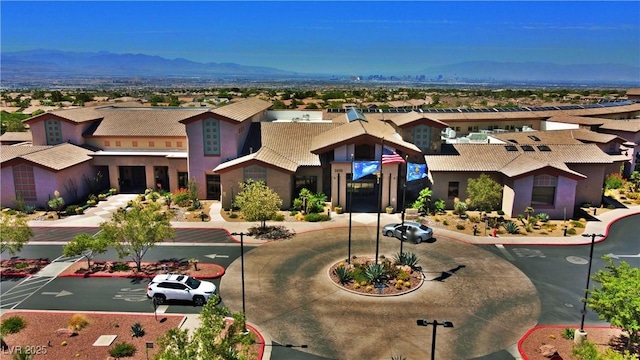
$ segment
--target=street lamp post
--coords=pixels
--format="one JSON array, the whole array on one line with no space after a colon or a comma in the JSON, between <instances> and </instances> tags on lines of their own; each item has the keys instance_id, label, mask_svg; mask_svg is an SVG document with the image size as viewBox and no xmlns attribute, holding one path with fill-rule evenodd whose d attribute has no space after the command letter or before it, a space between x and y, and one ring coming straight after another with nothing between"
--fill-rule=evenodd
<instances>
[{"instance_id":1,"label":"street lamp post","mask_svg":"<svg viewBox=\"0 0 640 360\"><path fill-rule=\"evenodd\" d=\"M242 313L245 318L243 332L246 333L247 331L246 324L247 318L246 320L245 297L245 287L244 264L244 254L243 237L250 234L242 232L238 233L235 232L230 235L236 236L240 236L241 264L242 299Z\"/></svg>"},{"instance_id":2,"label":"street lamp post","mask_svg":"<svg viewBox=\"0 0 640 360\"><path fill-rule=\"evenodd\" d=\"M418 319L417 321L417 325L420 326L425 326L432 325L433 327L432 337L431 356L431 360L435 360L435 354L436 334L437 326L442 326L446 328L451 328L454 326L452 322L451 321L447 321L439 322L436 320L434 320L430 322L428 320L424 319Z\"/></svg>"},{"instance_id":3,"label":"street lamp post","mask_svg":"<svg viewBox=\"0 0 640 360\"><path fill-rule=\"evenodd\" d=\"M602 237L605 235L593 233L595 234L583 234L582 237L591 237L590 251L589 258L587 277L585 292L585 297L583 303L583 308L581 312L581 322L579 331L576 332L574 338L574 342L580 344L586 339L587 333L584 329L585 318L587 311L587 301L590 282L590 278L595 240L596 237Z\"/></svg>"}]
</instances>

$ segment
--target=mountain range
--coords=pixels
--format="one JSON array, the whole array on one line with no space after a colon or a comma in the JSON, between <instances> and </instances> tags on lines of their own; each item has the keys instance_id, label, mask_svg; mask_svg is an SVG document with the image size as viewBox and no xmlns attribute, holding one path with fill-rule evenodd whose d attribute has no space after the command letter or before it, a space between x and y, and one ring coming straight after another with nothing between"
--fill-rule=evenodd
<instances>
[{"instance_id":1,"label":"mountain range","mask_svg":"<svg viewBox=\"0 0 640 360\"><path fill-rule=\"evenodd\" d=\"M268 78L304 78L357 75L366 78L366 74L307 74L270 67L241 65L234 63L200 63L181 58L170 59L142 54L118 54L107 52L72 52L40 49L36 50L13 52L4 52L0 54L1 71L3 78L14 82L38 76L46 77L137 76L189 77L232 76L261 79ZM403 76L420 77L428 81L460 80L490 82L510 82L601 83L640 84L640 67L616 64L586 64L566 65L538 62L521 62L470 61L435 67L425 67L411 74L398 72L395 68L382 76Z\"/></svg>"}]
</instances>

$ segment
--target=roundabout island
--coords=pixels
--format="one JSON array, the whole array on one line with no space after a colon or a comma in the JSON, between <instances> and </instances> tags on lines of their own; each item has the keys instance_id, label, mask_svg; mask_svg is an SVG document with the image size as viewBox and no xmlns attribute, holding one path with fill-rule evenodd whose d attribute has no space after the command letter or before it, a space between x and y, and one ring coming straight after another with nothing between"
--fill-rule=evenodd
<instances>
[{"instance_id":1,"label":"roundabout island","mask_svg":"<svg viewBox=\"0 0 640 360\"><path fill-rule=\"evenodd\" d=\"M416 254L423 279L420 286L411 286L400 296L363 296L338 285L331 277L331 270L346 260L348 251L347 228L301 233L289 240L268 243L253 249L244 255L246 319L278 343L308 344L304 351L329 359L389 359L394 356L415 359L429 358L431 351L431 329L416 326L416 319L445 320L455 323L455 327L438 329L436 358L451 359L470 359L487 355L514 345L527 330L536 325L541 309L541 303L533 283L515 266L493 254L476 246L445 239L437 239L432 243L412 244L404 242L403 251ZM232 311L242 310L241 265L239 259L228 267L220 285L220 294L226 306ZM376 250L376 227L360 227L353 229L351 254L368 258ZM379 244L380 253L390 260L399 252L401 243L396 239L381 237ZM373 287L371 294L379 291Z\"/></svg>"}]
</instances>

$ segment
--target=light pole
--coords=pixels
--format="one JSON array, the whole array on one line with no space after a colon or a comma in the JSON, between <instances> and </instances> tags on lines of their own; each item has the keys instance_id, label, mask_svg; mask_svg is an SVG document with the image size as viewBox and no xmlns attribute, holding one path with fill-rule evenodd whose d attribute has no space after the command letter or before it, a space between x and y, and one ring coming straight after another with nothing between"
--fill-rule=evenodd
<instances>
[{"instance_id":1,"label":"light pole","mask_svg":"<svg viewBox=\"0 0 640 360\"><path fill-rule=\"evenodd\" d=\"M352 229L352 198L354 189L353 186L353 173L354 175L353 166L354 156L355 155L351 154L351 166L352 172L351 177L351 181L347 180L347 189L349 192L348 196L349 218L349 222L348 245L348 252L347 263L350 264L351 256Z\"/></svg>"},{"instance_id":2,"label":"light pole","mask_svg":"<svg viewBox=\"0 0 640 360\"><path fill-rule=\"evenodd\" d=\"M582 237L591 237L590 251L589 258L587 278L586 286L585 291L585 297L583 303L583 308L581 312L581 322L579 331L577 331L574 338L574 342L579 344L583 342L586 338L587 334L584 328L585 317L587 312L586 305L587 307L587 302L592 264L593 255L595 240L596 237L602 237L605 235L593 233L595 234L583 234Z\"/></svg>"},{"instance_id":3,"label":"light pole","mask_svg":"<svg viewBox=\"0 0 640 360\"><path fill-rule=\"evenodd\" d=\"M236 236L240 236L241 264L241 268L242 290L242 312L245 319L244 320L243 332L246 333L247 331L246 325L247 317L246 319L245 302L245 288L244 265L244 254L243 239L244 235L250 235L247 233L242 232L238 233L235 232L230 235Z\"/></svg>"},{"instance_id":4,"label":"light pole","mask_svg":"<svg viewBox=\"0 0 640 360\"><path fill-rule=\"evenodd\" d=\"M452 322L451 321L447 321L439 322L437 320L433 320L432 323L425 319L418 319L417 321L417 325L420 326L425 326L432 325L433 327L432 337L431 356L431 360L435 360L435 354L436 334L437 326L442 326L446 328L451 328L454 326Z\"/></svg>"}]
</instances>

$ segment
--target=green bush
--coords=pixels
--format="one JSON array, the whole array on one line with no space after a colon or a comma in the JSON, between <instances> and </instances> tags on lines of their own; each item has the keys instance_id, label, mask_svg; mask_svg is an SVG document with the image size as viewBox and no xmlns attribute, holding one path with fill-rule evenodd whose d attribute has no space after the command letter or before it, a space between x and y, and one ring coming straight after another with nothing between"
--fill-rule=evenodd
<instances>
[{"instance_id":1,"label":"green bush","mask_svg":"<svg viewBox=\"0 0 640 360\"><path fill-rule=\"evenodd\" d=\"M618 189L624 186L625 181L620 173L612 173L607 176L605 180L605 188L608 189Z\"/></svg>"},{"instance_id":2,"label":"green bush","mask_svg":"<svg viewBox=\"0 0 640 360\"><path fill-rule=\"evenodd\" d=\"M285 217L283 214L276 214L273 218L272 220L275 221L284 221Z\"/></svg>"},{"instance_id":3,"label":"green bush","mask_svg":"<svg viewBox=\"0 0 640 360\"><path fill-rule=\"evenodd\" d=\"M313 222L328 221L331 219L330 216L329 216L325 214L314 213L310 213L304 216L306 222Z\"/></svg>"},{"instance_id":4,"label":"green bush","mask_svg":"<svg viewBox=\"0 0 640 360\"><path fill-rule=\"evenodd\" d=\"M130 343L124 342L118 342L120 343L116 343L114 347L109 350L109 353L112 357L117 358L130 357L134 355L136 351L136 349L134 345Z\"/></svg>"},{"instance_id":5,"label":"green bush","mask_svg":"<svg viewBox=\"0 0 640 360\"><path fill-rule=\"evenodd\" d=\"M465 228L466 227L462 224L457 224L456 227L457 230L464 230Z\"/></svg>"},{"instance_id":6,"label":"green bush","mask_svg":"<svg viewBox=\"0 0 640 360\"><path fill-rule=\"evenodd\" d=\"M562 336L564 339L573 340L575 335L575 329L571 328L565 328L562 334Z\"/></svg>"},{"instance_id":7,"label":"green bush","mask_svg":"<svg viewBox=\"0 0 640 360\"><path fill-rule=\"evenodd\" d=\"M0 325L0 333L1 335L18 333L21 330L26 327L26 323L22 317L16 316L12 316L2 321Z\"/></svg>"},{"instance_id":8,"label":"green bush","mask_svg":"<svg viewBox=\"0 0 640 360\"><path fill-rule=\"evenodd\" d=\"M65 210L66 214L69 215L74 215L76 214L76 210L78 207L78 205L68 205Z\"/></svg>"},{"instance_id":9,"label":"green bush","mask_svg":"<svg viewBox=\"0 0 640 360\"><path fill-rule=\"evenodd\" d=\"M502 210L497 210L497 214L501 216L502 216L506 213Z\"/></svg>"},{"instance_id":10,"label":"green bush","mask_svg":"<svg viewBox=\"0 0 640 360\"><path fill-rule=\"evenodd\" d=\"M135 337L142 337L145 335L145 331L141 323L134 323L131 328L132 336Z\"/></svg>"},{"instance_id":11,"label":"green bush","mask_svg":"<svg viewBox=\"0 0 640 360\"><path fill-rule=\"evenodd\" d=\"M129 271L130 269L130 268L129 264L121 262L116 263L112 264L111 269L114 272L118 272Z\"/></svg>"},{"instance_id":12,"label":"green bush","mask_svg":"<svg viewBox=\"0 0 640 360\"><path fill-rule=\"evenodd\" d=\"M238 214L234 213L231 213L229 216L229 218L233 219L238 218Z\"/></svg>"},{"instance_id":13,"label":"green bush","mask_svg":"<svg viewBox=\"0 0 640 360\"><path fill-rule=\"evenodd\" d=\"M572 226L576 228L584 228L585 226L585 224L581 222L576 220L572 220L571 223Z\"/></svg>"},{"instance_id":14,"label":"green bush","mask_svg":"<svg viewBox=\"0 0 640 360\"><path fill-rule=\"evenodd\" d=\"M542 222L548 222L550 220L550 216L546 213L539 213L537 216L538 220Z\"/></svg>"},{"instance_id":15,"label":"green bush","mask_svg":"<svg viewBox=\"0 0 640 360\"><path fill-rule=\"evenodd\" d=\"M576 229L574 228L568 228L566 232L568 236L569 235L576 235L577 233Z\"/></svg>"}]
</instances>

